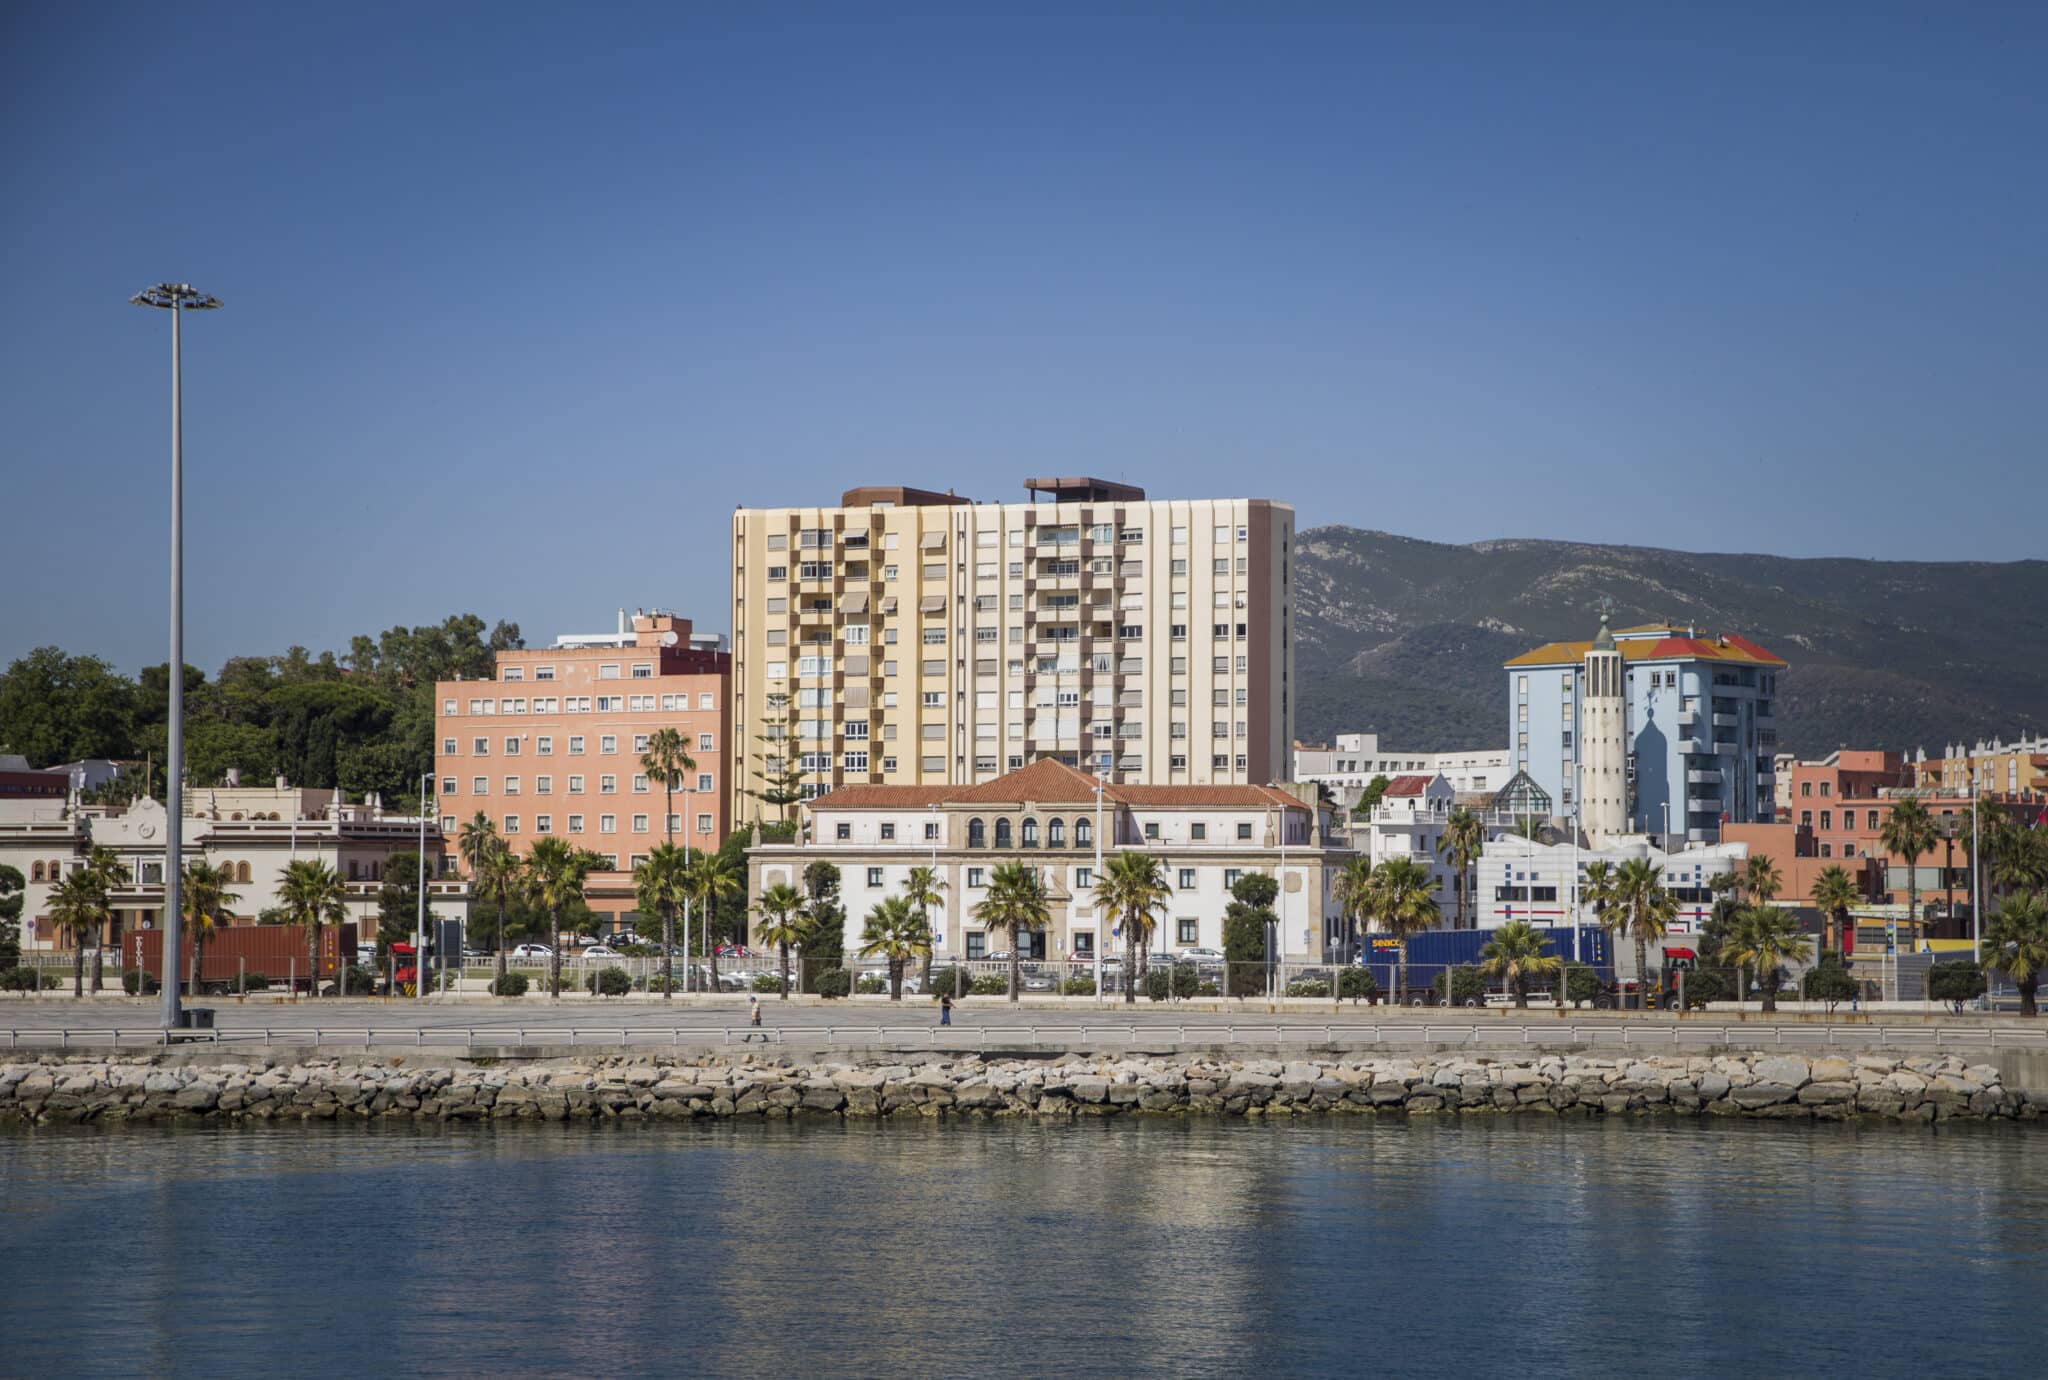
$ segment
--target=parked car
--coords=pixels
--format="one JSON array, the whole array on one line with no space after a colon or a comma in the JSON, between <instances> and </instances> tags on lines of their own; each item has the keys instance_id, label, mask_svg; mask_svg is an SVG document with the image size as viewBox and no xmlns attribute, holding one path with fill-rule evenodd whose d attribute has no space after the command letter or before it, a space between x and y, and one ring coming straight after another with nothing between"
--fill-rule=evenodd
<instances>
[{"instance_id":1,"label":"parked car","mask_svg":"<svg viewBox=\"0 0 2048 1380\"><path fill-rule=\"evenodd\" d=\"M622 953L606 944L593 944L579 951L577 957L585 959L600 959L621 958L626 957Z\"/></svg>"},{"instance_id":2,"label":"parked car","mask_svg":"<svg viewBox=\"0 0 2048 1380\"><path fill-rule=\"evenodd\" d=\"M1033 972L1023 977L1022 990L1029 992L1051 992L1056 990L1058 985L1056 978L1042 972Z\"/></svg>"},{"instance_id":3,"label":"parked car","mask_svg":"<svg viewBox=\"0 0 2048 1380\"><path fill-rule=\"evenodd\" d=\"M510 952L510 956L516 958L547 958L552 956L553 951L549 946L531 943L515 945Z\"/></svg>"},{"instance_id":4,"label":"parked car","mask_svg":"<svg viewBox=\"0 0 2048 1380\"><path fill-rule=\"evenodd\" d=\"M1095 955L1092 951L1075 950L1068 953L1067 961L1072 963L1093 964ZM1105 957L1105 962L1110 961Z\"/></svg>"},{"instance_id":5,"label":"parked car","mask_svg":"<svg viewBox=\"0 0 2048 1380\"><path fill-rule=\"evenodd\" d=\"M1225 956L1221 950L1208 947L1186 947L1178 950L1176 956L1180 961L1209 962L1222 962Z\"/></svg>"}]
</instances>

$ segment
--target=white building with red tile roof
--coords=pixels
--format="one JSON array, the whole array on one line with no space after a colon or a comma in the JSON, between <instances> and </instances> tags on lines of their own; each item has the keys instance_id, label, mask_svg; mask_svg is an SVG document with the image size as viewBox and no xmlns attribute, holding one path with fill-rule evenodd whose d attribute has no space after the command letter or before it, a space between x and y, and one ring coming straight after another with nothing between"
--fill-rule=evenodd
<instances>
[{"instance_id":1,"label":"white building with red tile roof","mask_svg":"<svg viewBox=\"0 0 2048 1380\"><path fill-rule=\"evenodd\" d=\"M913 866L933 866L946 885L939 913L931 917L941 959L977 959L1008 944L977 926L971 912L986 895L988 875L997 864L1023 860L1040 868L1052 903L1052 926L1023 946L1032 958L1121 952L1091 903L1097 867L1119 850L1144 852L1160 858L1173 893L1151 945L1155 952L1221 947L1223 918L1233 882L1249 871L1277 876L1283 957L1320 957L1342 926L1331 892L1336 873L1354 854L1331 843L1333 816L1310 788L1244 784L1158 785L1107 783L1048 757L978 785L845 785L803 805L797 842L755 845L748 853L749 895L781 882L800 886L806 865L826 861L839 868L849 956L872 907L901 892Z\"/></svg>"}]
</instances>

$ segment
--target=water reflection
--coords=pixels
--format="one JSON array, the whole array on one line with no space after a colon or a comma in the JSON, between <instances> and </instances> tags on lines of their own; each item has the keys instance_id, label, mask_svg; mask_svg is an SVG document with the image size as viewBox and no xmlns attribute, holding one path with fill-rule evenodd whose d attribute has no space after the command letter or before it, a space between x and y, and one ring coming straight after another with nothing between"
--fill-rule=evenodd
<instances>
[{"instance_id":1,"label":"water reflection","mask_svg":"<svg viewBox=\"0 0 2048 1380\"><path fill-rule=\"evenodd\" d=\"M2024 1336L2047 1272L2048 1173L2025 1130L1422 1118L1318 1120L1268 1126L1218 1122L442 1128L324 1126L21 1132L0 1138L0 1278L11 1326L10 1372L195 1374L570 1371L732 1374L1343 1374L1450 1370L1538 1376L1659 1369L1781 1375L1789 1354L1762 1340L1796 1335L1800 1368L1853 1365L1875 1376L1948 1370L1957 1353L1937 1326L1871 1331L1935 1281L1968 1300L1971 1336Z\"/></svg>"}]
</instances>

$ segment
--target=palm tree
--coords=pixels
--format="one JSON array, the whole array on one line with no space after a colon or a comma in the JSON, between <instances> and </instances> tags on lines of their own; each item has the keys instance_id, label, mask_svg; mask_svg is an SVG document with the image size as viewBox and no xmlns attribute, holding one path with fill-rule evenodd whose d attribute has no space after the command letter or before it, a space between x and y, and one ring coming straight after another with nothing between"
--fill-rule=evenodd
<instances>
[{"instance_id":1,"label":"palm tree","mask_svg":"<svg viewBox=\"0 0 2048 1380\"><path fill-rule=\"evenodd\" d=\"M1514 996L1517 1008L1526 1009L1530 977L1555 976L1562 974L1563 958L1544 953L1549 941L1526 921L1512 920L1495 930L1491 939L1479 952L1481 970L1490 975L1499 975Z\"/></svg>"},{"instance_id":2,"label":"palm tree","mask_svg":"<svg viewBox=\"0 0 2048 1380\"><path fill-rule=\"evenodd\" d=\"M322 922L340 923L345 917L346 887L338 872L318 860L303 860L288 863L277 893L292 922L307 927L309 959L309 994L318 997L319 935ZM415 955L415 975L422 971L424 955Z\"/></svg>"},{"instance_id":3,"label":"palm tree","mask_svg":"<svg viewBox=\"0 0 2048 1380\"><path fill-rule=\"evenodd\" d=\"M911 958L922 956L928 960L932 950L931 933L924 916L914 909L909 897L887 897L877 904L867 917L858 954L863 957L881 954L888 962L892 1001L900 1001L904 967ZM1013 942L1013 966L1016 960Z\"/></svg>"},{"instance_id":4,"label":"palm tree","mask_svg":"<svg viewBox=\"0 0 2048 1380\"><path fill-rule=\"evenodd\" d=\"M1111 917L1123 928L1126 952L1123 986L1127 1005L1135 1002L1139 945L1149 943L1156 915L1163 912L1172 893L1160 858L1126 849L1109 860L1094 887L1094 903L1098 913ZM1015 973L1012 980L1014 1001Z\"/></svg>"},{"instance_id":5,"label":"palm tree","mask_svg":"<svg viewBox=\"0 0 2048 1380\"><path fill-rule=\"evenodd\" d=\"M1597 924L1605 926L1605 914L1613 899L1614 869L1605 860L1588 863L1584 866L1580 889L1581 903L1592 908Z\"/></svg>"},{"instance_id":6,"label":"palm tree","mask_svg":"<svg viewBox=\"0 0 2048 1380\"><path fill-rule=\"evenodd\" d=\"M118 887L127 885L131 879L131 873L111 848L99 844L88 849L85 869L101 878L103 892L110 893ZM95 992L101 989L98 956L104 946L104 926L92 935L95 954L93 985ZM110 906L107 918L111 921L112 913Z\"/></svg>"},{"instance_id":7,"label":"palm tree","mask_svg":"<svg viewBox=\"0 0 2048 1380\"><path fill-rule=\"evenodd\" d=\"M1333 883L1333 897L1353 937L1369 921L1373 866L1368 854L1354 855L1343 865Z\"/></svg>"},{"instance_id":8,"label":"palm tree","mask_svg":"<svg viewBox=\"0 0 2048 1380\"><path fill-rule=\"evenodd\" d=\"M782 999L787 1000L789 993L789 952L791 944L801 944L810 931L805 919L806 898L800 890L786 883L777 883L765 888L754 909L763 921L755 933L761 942L777 946L780 958Z\"/></svg>"},{"instance_id":9,"label":"palm tree","mask_svg":"<svg viewBox=\"0 0 2048 1380\"><path fill-rule=\"evenodd\" d=\"M1931 815L1916 795L1897 798L1879 830L1879 842L1887 851L1905 858L1909 893L1909 921L1916 923L1919 917L1918 900L1917 859L1930 851L1939 838Z\"/></svg>"},{"instance_id":10,"label":"palm tree","mask_svg":"<svg viewBox=\"0 0 2048 1380\"><path fill-rule=\"evenodd\" d=\"M560 997L561 935L565 911L582 899L588 874L601 860L597 855L575 848L563 836L551 834L536 839L525 860L522 874L529 897L549 918L551 996Z\"/></svg>"},{"instance_id":11,"label":"palm tree","mask_svg":"<svg viewBox=\"0 0 2048 1380\"><path fill-rule=\"evenodd\" d=\"M239 898L226 885L234 880L227 866L211 866L202 859L197 859L185 868L181 886L181 910L183 921L192 937L193 953L192 970L188 979L188 995L195 997L199 994L200 972L203 965L203 948L215 929L232 917L227 906Z\"/></svg>"},{"instance_id":12,"label":"palm tree","mask_svg":"<svg viewBox=\"0 0 2048 1380\"><path fill-rule=\"evenodd\" d=\"M74 946L74 997L82 998L84 987L84 956L87 938L100 933L109 915L106 885L103 876L86 866L66 876L52 894L49 903L49 914L56 927L72 939Z\"/></svg>"},{"instance_id":13,"label":"palm tree","mask_svg":"<svg viewBox=\"0 0 2048 1380\"><path fill-rule=\"evenodd\" d=\"M683 736L674 727L663 727L650 735L647 747L640 759L640 765L650 780L662 784L665 792L667 840L672 846L674 839L673 792L685 779L686 773L695 772L697 764L688 752Z\"/></svg>"},{"instance_id":14,"label":"palm tree","mask_svg":"<svg viewBox=\"0 0 2048 1380\"><path fill-rule=\"evenodd\" d=\"M673 956L675 917L687 893L685 888L687 861L684 850L666 842L655 846L634 872L638 905L644 910L651 910L659 916L662 928L663 971L663 994L665 1001L673 996Z\"/></svg>"},{"instance_id":15,"label":"palm tree","mask_svg":"<svg viewBox=\"0 0 2048 1380\"><path fill-rule=\"evenodd\" d=\"M1021 984L1021 934L1045 930L1050 923L1050 906L1043 882L1036 868L1020 861L998 864L990 873L986 897L973 908L973 916L987 929L1006 933L1009 939L1009 975L1008 998L1012 1003L1019 1000Z\"/></svg>"},{"instance_id":16,"label":"palm tree","mask_svg":"<svg viewBox=\"0 0 2048 1380\"><path fill-rule=\"evenodd\" d=\"M1994 891L2002 895L2048 888L2048 831L2020 827L2007 822L1983 846L1990 863L1989 872Z\"/></svg>"},{"instance_id":17,"label":"palm tree","mask_svg":"<svg viewBox=\"0 0 2048 1380\"><path fill-rule=\"evenodd\" d=\"M2048 964L2048 906L2039 892L2024 892L2007 900L1984 930L1984 966L2010 977L2019 991L2022 1017L2034 1017L2038 1012L2036 997L2043 966Z\"/></svg>"},{"instance_id":18,"label":"palm tree","mask_svg":"<svg viewBox=\"0 0 2048 1380\"><path fill-rule=\"evenodd\" d=\"M941 903L947 884L932 866L921 865L911 868L903 896L910 905L916 907L930 935L930 910ZM928 944L922 958L922 987L929 992L933 945Z\"/></svg>"},{"instance_id":19,"label":"palm tree","mask_svg":"<svg viewBox=\"0 0 2048 1380\"><path fill-rule=\"evenodd\" d=\"M1483 852L1486 841L1486 831L1483 819L1463 807L1456 807L1448 816L1444 830L1437 843L1437 853L1448 855L1456 871L1458 892L1457 896L1456 928L1466 929L1468 879L1472 868Z\"/></svg>"},{"instance_id":20,"label":"palm tree","mask_svg":"<svg viewBox=\"0 0 2048 1380\"><path fill-rule=\"evenodd\" d=\"M1742 877L1742 889L1750 903L1765 903L1773 900L1782 888L1782 877L1769 856L1759 854L1748 859Z\"/></svg>"},{"instance_id":21,"label":"palm tree","mask_svg":"<svg viewBox=\"0 0 2048 1380\"><path fill-rule=\"evenodd\" d=\"M497 913L496 954L497 978L502 982L508 972L505 942L505 911L518 877L517 861L510 856L509 848L488 815L481 810L459 828L457 843L458 851L469 871L473 893L495 895Z\"/></svg>"},{"instance_id":22,"label":"palm tree","mask_svg":"<svg viewBox=\"0 0 2048 1380\"><path fill-rule=\"evenodd\" d=\"M713 928L714 909L718 901L739 893L742 884L730 859L718 852L699 851L689 860L684 873L684 888L687 898L696 905L703 922L699 931L707 954L710 987L714 992L718 988L717 951Z\"/></svg>"},{"instance_id":23,"label":"palm tree","mask_svg":"<svg viewBox=\"0 0 2048 1380\"><path fill-rule=\"evenodd\" d=\"M1782 967L1785 962L1806 962L1812 958L1812 946L1798 930L1790 914L1774 906L1758 904L1747 907L1738 916L1726 956L1737 964L1754 966L1762 996L1762 1012L1775 1013Z\"/></svg>"},{"instance_id":24,"label":"palm tree","mask_svg":"<svg viewBox=\"0 0 2048 1380\"><path fill-rule=\"evenodd\" d=\"M1854 882L1840 865L1830 865L1817 875L1810 898L1826 917L1823 936L1823 953L1840 953L1842 937L1847 933L1850 909L1862 898Z\"/></svg>"},{"instance_id":25,"label":"palm tree","mask_svg":"<svg viewBox=\"0 0 2048 1380\"><path fill-rule=\"evenodd\" d=\"M1650 984L1647 951L1650 940L1661 941L1667 933L1669 921L1677 916L1678 902L1661 883L1661 867L1641 859L1629 859L1623 863L1611 882L1610 904L1602 923L1618 934L1626 933L1635 943L1638 1009L1644 1008Z\"/></svg>"},{"instance_id":26,"label":"palm tree","mask_svg":"<svg viewBox=\"0 0 2048 1380\"><path fill-rule=\"evenodd\" d=\"M1429 869L1409 857L1390 857L1375 868L1368 900L1372 920L1397 940L1396 1002L1406 998L1409 936L1432 928L1440 921L1440 907L1434 895L1435 880ZM1451 995L1451 980L1447 971L1445 993L1447 1005Z\"/></svg>"}]
</instances>

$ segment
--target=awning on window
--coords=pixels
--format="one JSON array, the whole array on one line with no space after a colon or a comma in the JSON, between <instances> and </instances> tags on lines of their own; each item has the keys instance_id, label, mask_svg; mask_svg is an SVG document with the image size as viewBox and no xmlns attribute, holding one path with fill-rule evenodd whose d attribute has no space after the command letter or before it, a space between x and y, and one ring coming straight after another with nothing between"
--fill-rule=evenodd
<instances>
[{"instance_id":1,"label":"awning on window","mask_svg":"<svg viewBox=\"0 0 2048 1380\"><path fill-rule=\"evenodd\" d=\"M867 612L869 595L864 592L857 592L844 594L841 599L841 608L845 613L860 614Z\"/></svg>"},{"instance_id":2,"label":"awning on window","mask_svg":"<svg viewBox=\"0 0 2048 1380\"><path fill-rule=\"evenodd\" d=\"M927 551L943 550L945 542L945 533L941 531L923 533L920 544L921 549Z\"/></svg>"},{"instance_id":3,"label":"awning on window","mask_svg":"<svg viewBox=\"0 0 2048 1380\"><path fill-rule=\"evenodd\" d=\"M927 595L920 598L919 609L921 613L931 613L943 611L945 605L945 595Z\"/></svg>"},{"instance_id":4,"label":"awning on window","mask_svg":"<svg viewBox=\"0 0 2048 1380\"><path fill-rule=\"evenodd\" d=\"M898 599L894 596L884 596L881 602L881 612L886 615L896 613L898 606Z\"/></svg>"}]
</instances>

